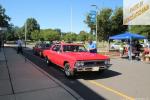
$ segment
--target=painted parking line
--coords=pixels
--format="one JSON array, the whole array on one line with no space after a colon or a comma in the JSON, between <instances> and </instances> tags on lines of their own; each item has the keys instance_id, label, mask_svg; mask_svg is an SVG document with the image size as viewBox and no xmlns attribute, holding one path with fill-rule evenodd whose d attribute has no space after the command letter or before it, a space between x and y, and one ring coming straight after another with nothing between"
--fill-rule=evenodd
<instances>
[{"instance_id":1,"label":"painted parking line","mask_svg":"<svg viewBox=\"0 0 150 100\"><path fill-rule=\"evenodd\" d=\"M122 97L126 99L124 100L135 100L135 98L128 96L125 94L113 89L102 84L95 81L89 80L91 81L87 81L93 84L106 90L114 93L117 95L121 96Z\"/></svg>"}]
</instances>

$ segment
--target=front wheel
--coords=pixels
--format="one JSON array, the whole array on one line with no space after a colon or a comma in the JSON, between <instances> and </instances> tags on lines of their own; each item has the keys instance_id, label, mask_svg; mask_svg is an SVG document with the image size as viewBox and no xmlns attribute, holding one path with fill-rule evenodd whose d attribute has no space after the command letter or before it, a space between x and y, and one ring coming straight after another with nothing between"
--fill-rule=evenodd
<instances>
[{"instance_id":1,"label":"front wheel","mask_svg":"<svg viewBox=\"0 0 150 100\"><path fill-rule=\"evenodd\" d=\"M100 75L101 74L105 72L107 70L105 69L101 69L103 70L99 70Z\"/></svg>"},{"instance_id":2,"label":"front wheel","mask_svg":"<svg viewBox=\"0 0 150 100\"><path fill-rule=\"evenodd\" d=\"M64 71L67 78L68 77L69 78L74 76L74 72L72 71L71 71L69 63L66 63L64 67Z\"/></svg>"}]
</instances>

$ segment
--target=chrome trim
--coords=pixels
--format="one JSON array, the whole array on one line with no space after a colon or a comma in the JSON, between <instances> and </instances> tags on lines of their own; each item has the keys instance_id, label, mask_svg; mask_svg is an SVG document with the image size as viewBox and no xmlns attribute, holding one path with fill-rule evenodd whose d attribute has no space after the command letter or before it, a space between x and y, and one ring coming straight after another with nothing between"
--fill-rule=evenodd
<instances>
[{"instance_id":1,"label":"chrome trim","mask_svg":"<svg viewBox=\"0 0 150 100\"><path fill-rule=\"evenodd\" d=\"M93 71L93 69L94 67L99 67L99 69L97 70L96 71L103 70L103 69L108 69L108 67L107 66L82 67L82 68L76 68L76 70L77 72L83 72L83 71ZM95 70L94 70L95 71Z\"/></svg>"},{"instance_id":2,"label":"chrome trim","mask_svg":"<svg viewBox=\"0 0 150 100\"><path fill-rule=\"evenodd\" d=\"M80 60L76 61L76 63L74 65L75 68L81 68L85 67L90 68L91 66L91 68L96 66L101 67L102 66L106 66L108 65L104 63L107 61L109 62L109 59L105 60L87 60L83 61L85 60ZM77 64L78 61L80 63L81 62L85 64L81 65L79 63L80 66L75 65Z\"/></svg>"}]
</instances>

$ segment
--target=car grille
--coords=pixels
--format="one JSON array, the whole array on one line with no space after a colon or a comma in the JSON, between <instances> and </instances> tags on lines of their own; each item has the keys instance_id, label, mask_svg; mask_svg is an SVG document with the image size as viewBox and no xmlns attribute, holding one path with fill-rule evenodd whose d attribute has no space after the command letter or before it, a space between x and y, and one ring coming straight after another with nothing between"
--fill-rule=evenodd
<instances>
[{"instance_id":1,"label":"car grille","mask_svg":"<svg viewBox=\"0 0 150 100\"><path fill-rule=\"evenodd\" d=\"M96 66L103 66L105 64L104 61L85 61L84 64L84 66L88 67L89 65L89 67Z\"/></svg>"}]
</instances>

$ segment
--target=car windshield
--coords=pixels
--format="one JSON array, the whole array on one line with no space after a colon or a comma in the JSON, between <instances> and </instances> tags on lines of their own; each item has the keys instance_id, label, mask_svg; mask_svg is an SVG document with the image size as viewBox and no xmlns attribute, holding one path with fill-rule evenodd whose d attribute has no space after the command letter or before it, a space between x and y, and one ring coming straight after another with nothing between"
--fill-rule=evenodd
<instances>
[{"instance_id":1,"label":"car windshield","mask_svg":"<svg viewBox=\"0 0 150 100\"><path fill-rule=\"evenodd\" d=\"M87 52L86 48L82 45L63 45L63 51L66 52Z\"/></svg>"},{"instance_id":2,"label":"car windshield","mask_svg":"<svg viewBox=\"0 0 150 100\"><path fill-rule=\"evenodd\" d=\"M46 43L45 46L46 47L51 47L51 44L50 43Z\"/></svg>"}]
</instances>

